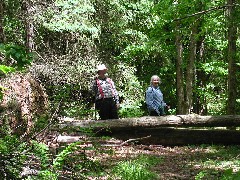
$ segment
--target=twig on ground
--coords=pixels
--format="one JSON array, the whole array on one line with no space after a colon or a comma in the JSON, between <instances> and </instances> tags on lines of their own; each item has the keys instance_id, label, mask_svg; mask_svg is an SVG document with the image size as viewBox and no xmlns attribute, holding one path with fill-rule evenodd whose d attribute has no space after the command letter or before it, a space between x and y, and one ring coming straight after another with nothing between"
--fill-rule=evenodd
<instances>
[{"instance_id":1,"label":"twig on ground","mask_svg":"<svg viewBox=\"0 0 240 180\"><path fill-rule=\"evenodd\" d=\"M148 138L152 137L151 136L150 134L149 136L143 137L132 139L128 139L128 140L123 142L123 143L120 144L120 146L122 146L127 143L129 142L136 141Z\"/></svg>"}]
</instances>

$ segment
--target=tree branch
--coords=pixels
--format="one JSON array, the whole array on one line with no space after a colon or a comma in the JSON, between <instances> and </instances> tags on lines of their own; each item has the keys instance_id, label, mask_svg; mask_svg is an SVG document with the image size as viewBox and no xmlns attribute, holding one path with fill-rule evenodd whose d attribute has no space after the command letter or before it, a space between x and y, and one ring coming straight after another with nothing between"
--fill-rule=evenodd
<instances>
[{"instance_id":1,"label":"tree branch","mask_svg":"<svg viewBox=\"0 0 240 180\"><path fill-rule=\"evenodd\" d=\"M223 6L219 6L211 8L207 10L198 12L193 14L187 15L184 17L175 19L172 21L178 21L191 17L204 14L209 13L209 12L217 10L227 8L225 7L229 7L229 5L225 5ZM237 5L236 3L235 5Z\"/></svg>"}]
</instances>

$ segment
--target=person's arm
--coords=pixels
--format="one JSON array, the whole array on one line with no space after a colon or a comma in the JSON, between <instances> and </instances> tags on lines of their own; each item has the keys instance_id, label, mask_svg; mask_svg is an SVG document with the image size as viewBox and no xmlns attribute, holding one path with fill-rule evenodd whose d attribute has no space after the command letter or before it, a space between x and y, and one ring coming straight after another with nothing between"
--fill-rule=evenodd
<instances>
[{"instance_id":1,"label":"person's arm","mask_svg":"<svg viewBox=\"0 0 240 180\"><path fill-rule=\"evenodd\" d=\"M114 82L111 80L112 87L115 100L116 104L119 105L119 95L117 90L116 89Z\"/></svg>"},{"instance_id":2,"label":"person's arm","mask_svg":"<svg viewBox=\"0 0 240 180\"><path fill-rule=\"evenodd\" d=\"M117 108L120 108L119 95L117 90L116 89L114 82L113 83L112 79L108 78L108 82L110 83L112 90L112 91L116 105Z\"/></svg>"},{"instance_id":3,"label":"person's arm","mask_svg":"<svg viewBox=\"0 0 240 180\"><path fill-rule=\"evenodd\" d=\"M149 109L155 110L159 115L160 113L158 107L154 104L153 93L154 93L152 89L150 87L146 92L146 103Z\"/></svg>"},{"instance_id":4,"label":"person's arm","mask_svg":"<svg viewBox=\"0 0 240 180\"><path fill-rule=\"evenodd\" d=\"M167 105L165 101L163 99L163 94L161 90L160 89L159 87L159 91L161 95L161 107L166 107Z\"/></svg>"}]
</instances>

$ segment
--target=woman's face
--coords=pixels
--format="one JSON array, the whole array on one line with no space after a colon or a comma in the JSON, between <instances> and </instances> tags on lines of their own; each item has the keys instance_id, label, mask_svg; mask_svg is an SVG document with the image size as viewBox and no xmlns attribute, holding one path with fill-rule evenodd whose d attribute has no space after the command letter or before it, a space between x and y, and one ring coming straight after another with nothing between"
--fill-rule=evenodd
<instances>
[{"instance_id":1,"label":"woman's face","mask_svg":"<svg viewBox=\"0 0 240 180\"><path fill-rule=\"evenodd\" d=\"M152 81L152 85L155 87L157 87L159 84L159 79L158 78L154 78Z\"/></svg>"}]
</instances>

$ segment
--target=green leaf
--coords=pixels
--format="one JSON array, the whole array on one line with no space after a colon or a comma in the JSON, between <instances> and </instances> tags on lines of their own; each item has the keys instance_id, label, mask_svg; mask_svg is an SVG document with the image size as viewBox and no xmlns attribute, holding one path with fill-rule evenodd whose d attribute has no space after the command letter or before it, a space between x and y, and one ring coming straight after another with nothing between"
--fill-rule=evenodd
<instances>
[{"instance_id":1,"label":"green leaf","mask_svg":"<svg viewBox=\"0 0 240 180\"><path fill-rule=\"evenodd\" d=\"M2 73L6 74L10 72L14 72L15 70L15 68L9 66L1 65L0 66L0 72L4 72Z\"/></svg>"}]
</instances>

